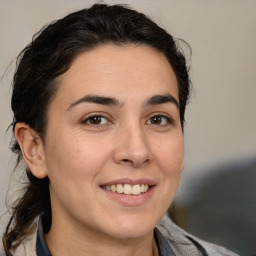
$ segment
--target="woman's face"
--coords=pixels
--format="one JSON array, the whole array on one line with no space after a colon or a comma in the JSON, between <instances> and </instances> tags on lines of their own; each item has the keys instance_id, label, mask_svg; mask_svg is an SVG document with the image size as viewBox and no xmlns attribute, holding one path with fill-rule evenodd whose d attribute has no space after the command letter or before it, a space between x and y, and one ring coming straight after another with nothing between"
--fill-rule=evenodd
<instances>
[{"instance_id":1,"label":"woman's face","mask_svg":"<svg viewBox=\"0 0 256 256\"><path fill-rule=\"evenodd\" d=\"M44 146L45 162L45 174L49 177L53 219L52 225L60 225L69 228L117 238L137 238L152 233L153 228L160 220L172 202L179 182L180 174L183 168L183 138L179 114L177 81L174 72L163 54L146 46L120 46L106 45L82 54L77 57L68 71L61 76L57 93L49 107L48 114L48 122Z\"/></svg>"}]
</instances>

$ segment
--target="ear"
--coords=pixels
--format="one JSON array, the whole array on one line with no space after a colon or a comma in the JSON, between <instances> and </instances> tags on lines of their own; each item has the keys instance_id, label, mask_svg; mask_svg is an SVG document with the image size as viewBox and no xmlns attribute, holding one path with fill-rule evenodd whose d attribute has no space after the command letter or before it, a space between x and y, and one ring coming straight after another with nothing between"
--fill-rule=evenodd
<instances>
[{"instance_id":1,"label":"ear","mask_svg":"<svg viewBox=\"0 0 256 256\"><path fill-rule=\"evenodd\" d=\"M17 142L18 142L22 152L23 156L23 158L29 168L35 177L40 178L44 178L47 176L47 172L45 160L44 147L43 143L39 135L32 129L27 125L24 123L17 123L15 127L15 134Z\"/></svg>"}]
</instances>

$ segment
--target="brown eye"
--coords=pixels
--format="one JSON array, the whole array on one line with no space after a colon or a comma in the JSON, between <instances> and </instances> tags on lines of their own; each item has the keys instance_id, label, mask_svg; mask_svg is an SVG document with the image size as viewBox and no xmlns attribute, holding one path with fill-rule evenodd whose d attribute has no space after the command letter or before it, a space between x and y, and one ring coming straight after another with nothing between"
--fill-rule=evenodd
<instances>
[{"instance_id":1,"label":"brown eye","mask_svg":"<svg viewBox=\"0 0 256 256\"><path fill-rule=\"evenodd\" d=\"M151 118L151 123L154 124L160 125L162 121L162 117L160 116L155 116Z\"/></svg>"},{"instance_id":2,"label":"brown eye","mask_svg":"<svg viewBox=\"0 0 256 256\"><path fill-rule=\"evenodd\" d=\"M107 124L109 123L108 119L104 117L99 115L94 115L96 116L91 116L81 122L84 124L93 125L102 125Z\"/></svg>"},{"instance_id":3,"label":"brown eye","mask_svg":"<svg viewBox=\"0 0 256 256\"><path fill-rule=\"evenodd\" d=\"M172 123L172 120L168 117L161 115L156 115L152 117L147 121L147 124L160 125L166 125Z\"/></svg>"},{"instance_id":4,"label":"brown eye","mask_svg":"<svg viewBox=\"0 0 256 256\"><path fill-rule=\"evenodd\" d=\"M88 120L90 124L100 124L101 123L101 119L103 119L99 116L92 116L94 117L90 117Z\"/></svg>"}]
</instances>

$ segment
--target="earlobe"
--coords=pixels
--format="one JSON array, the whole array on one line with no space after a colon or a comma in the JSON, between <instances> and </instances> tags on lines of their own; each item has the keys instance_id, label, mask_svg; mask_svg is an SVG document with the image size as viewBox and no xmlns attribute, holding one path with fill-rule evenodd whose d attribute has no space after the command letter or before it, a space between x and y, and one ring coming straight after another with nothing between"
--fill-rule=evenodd
<instances>
[{"instance_id":1,"label":"earlobe","mask_svg":"<svg viewBox=\"0 0 256 256\"><path fill-rule=\"evenodd\" d=\"M18 142L22 152L23 156L23 158L29 168L35 177L39 178L45 178L47 175L46 165L45 162L44 147L43 143L41 139L36 132L27 125L24 123L17 123L15 127L15 134L17 142Z\"/></svg>"}]
</instances>

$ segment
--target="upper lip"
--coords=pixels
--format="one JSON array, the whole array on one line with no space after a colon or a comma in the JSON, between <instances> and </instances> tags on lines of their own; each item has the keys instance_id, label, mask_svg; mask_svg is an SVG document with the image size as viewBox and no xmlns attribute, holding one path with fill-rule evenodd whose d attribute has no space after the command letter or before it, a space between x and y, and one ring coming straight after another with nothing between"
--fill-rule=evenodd
<instances>
[{"instance_id":1,"label":"upper lip","mask_svg":"<svg viewBox=\"0 0 256 256\"><path fill-rule=\"evenodd\" d=\"M146 185L146 184L150 186L155 186L156 184L156 182L154 180L146 178L137 179L123 178L121 179L117 179L100 184L100 186L116 185L119 184L127 184L134 185L139 184L143 185L142 184Z\"/></svg>"}]
</instances>

